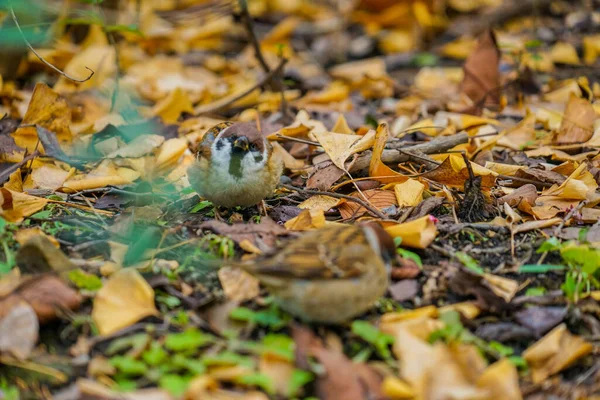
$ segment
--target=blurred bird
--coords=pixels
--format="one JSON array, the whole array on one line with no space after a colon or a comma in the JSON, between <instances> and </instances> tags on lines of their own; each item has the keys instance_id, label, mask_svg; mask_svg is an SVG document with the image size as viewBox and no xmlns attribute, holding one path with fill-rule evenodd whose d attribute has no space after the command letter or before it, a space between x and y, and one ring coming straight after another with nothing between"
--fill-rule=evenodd
<instances>
[{"instance_id":1,"label":"blurred bird","mask_svg":"<svg viewBox=\"0 0 600 400\"><path fill-rule=\"evenodd\" d=\"M237 206L251 206L259 203L266 198L272 195L282 174L283 164L273 153L270 143L266 140L253 123L239 123L225 122L217 125L209 130L204 136L200 144L195 163L188 168L188 176L191 186L203 197L209 200L215 205L229 208Z\"/></svg>"},{"instance_id":2,"label":"blurred bird","mask_svg":"<svg viewBox=\"0 0 600 400\"><path fill-rule=\"evenodd\" d=\"M247 262L241 263L238 266L257 277L275 298L280 307L306 321L330 324L339 324L359 315L372 307L375 301L385 294L389 284L389 272L392 260L395 256L395 247L392 239L379 224L373 222L357 226L342 225L327 227L308 233L286 244L283 248L271 255Z\"/></svg>"}]
</instances>

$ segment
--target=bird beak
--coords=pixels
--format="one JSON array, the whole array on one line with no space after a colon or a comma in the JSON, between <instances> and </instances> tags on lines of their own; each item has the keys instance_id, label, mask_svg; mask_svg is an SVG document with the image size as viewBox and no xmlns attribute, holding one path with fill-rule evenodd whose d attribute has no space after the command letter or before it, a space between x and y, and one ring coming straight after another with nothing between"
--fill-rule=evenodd
<instances>
[{"instance_id":1,"label":"bird beak","mask_svg":"<svg viewBox=\"0 0 600 400\"><path fill-rule=\"evenodd\" d=\"M235 140L234 143L234 148L240 149L243 151L248 151L249 147L249 142L246 136L241 136Z\"/></svg>"}]
</instances>

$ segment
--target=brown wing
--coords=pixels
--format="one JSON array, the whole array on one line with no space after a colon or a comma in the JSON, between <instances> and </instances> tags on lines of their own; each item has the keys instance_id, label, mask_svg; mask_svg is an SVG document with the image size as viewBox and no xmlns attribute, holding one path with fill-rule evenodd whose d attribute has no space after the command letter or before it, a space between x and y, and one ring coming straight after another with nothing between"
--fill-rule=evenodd
<instances>
[{"instance_id":1,"label":"brown wing","mask_svg":"<svg viewBox=\"0 0 600 400\"><path fill-rule=\"evenodd\" d=\"M334 226L320 229L306 234L286 244L284 248L272 256L265 257L243 266L249 272L259 275L268 275L282 277L310 279L352 278L361 275L371 260L367 259L369 256L376 257L368 244L363 232L359 227L351 226Z\"/></svg>"},{"instance_id":2,"label":"brown wing","mask_svg":"<svg viewBox=\"0 0 600 400\"><path fill-rule=\"evenodd\" d=\"M214 126L207 131L204 135L200 143L198 152L197 157L202 157L209 160L211 153L211 147L214 141L220 132L234 124L233 122L223 122Z\"/></svg>"}]
</instances>

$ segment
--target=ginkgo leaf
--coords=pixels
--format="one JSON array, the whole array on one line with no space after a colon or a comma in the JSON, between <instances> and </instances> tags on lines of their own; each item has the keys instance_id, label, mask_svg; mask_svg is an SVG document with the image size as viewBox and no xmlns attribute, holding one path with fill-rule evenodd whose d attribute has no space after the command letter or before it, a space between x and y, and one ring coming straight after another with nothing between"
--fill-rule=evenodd
<instances>
[{"instance_id":1,"label":"ginkgo leaf","mask_svg":"<svg viewBox=\"0 0 600 400\"><path fill-rule=\"evenodd\" d=\"M365 136L344 134L328 132L312 132L316 139L330 157L333 163L339 168L345 170L344 162L353 154L366 150L373 145L375 138L375 131L370 130Z\"/></svg>"},{"instance_id":2,"label":"ginkgo leaf","mask_svg":"<svg viewBox=\"0 0 600 400\"><path fill-rule=\"evenodd\" d=\"M23 193L12 191L4 188L0 188L0 216L8 221L17 223L22 222L24 218L33 214L45 207L49 202L47 199L33 196Z\"/></svg>"},{"instance_id":3,"label":"ginkgo leaf","mask_svg":"<svg viewBox=\"0 0 600 400\"><path fill-rule=\"evenodd\" d=\"M297 216L287 221L285 224L286 229L294 231L304 231L319 228L324 226L326 222L323 209L306 209Z\"/></svg>"},{"instance_id":4,"label":"ginkgo leaf","mask_svg":"<svg viewBox=\"0 0 600 400\"><path fill-rule=\"evenodd\" d=\"M185 91L178 87L177 87L164 99L155 105L152 111L153 115L160 116L165 123L175 123L183 112L194 113L194 109L193 105Z\"/></svg>"},{"instance_id":5,"label":"ginkgo leaf","mask_svg":"<svg viewBox=\"0 0 600 400\"><path fill-rule=\"evenodd\" d=\"M593 351L593 345L582 338L571 334L567 329L565 324L561 324L546 335L523 352L523 358L527 361L532 372L532 379L534 383L540 383L548 377L560 371L569 366L582 357Z\"/></svg>"},{"instance_id":6,"label":"ginkgo leaf","mask_svg":"<svg viewBox=\"0 0 600 400\"><path fill-rule=\"evenodd\" d=\"M423 199L423 194L426 186L417 180L413 179L408 179L406 182L398 184L394 186L394 190L398 203L398 207L413 207L419 204Z\"/></svg>"},{"instance_id":7,"label":"ginkgo leaf","mask_svg":"<svg viewBox=\"0 0 600 400\"><path fill-rule=\"evenodd\" d=\"M94 301L92 317L101 335L109 335L134 323L146 317L159 314L154 303L154 291L142 276L134 269L129 268L118 271L113 274L98 292Z\"/></svg>"},{"instance_id":8,"label":"ginkgo leaf","mask_svg":"<svg viewBox=\"0 0 600 400\"><path fill-rule=\"evenodd\" d=\"M389 136L389 128L386 123L382 123L378 127L375 135L375 139L373 145L372 156L369 167L369 176L382 183L403 182L408 180L409 178L393 170L382 162L381 157Z\"/></svg>"},{"instance_id":9,"label":"ginkgo leaf","mask_svg":"<svg viewBox=\"0 0 600 400\"><path fill-rule=\"evenodd\" d=\"M402 245L404 246L423 249L429 246L433 241L437 235L436 220L433 216L428 215L418 219L404 223L385 227L385 230L394 238L398 237L402 239Z\"/></svg>"}]
</instances>

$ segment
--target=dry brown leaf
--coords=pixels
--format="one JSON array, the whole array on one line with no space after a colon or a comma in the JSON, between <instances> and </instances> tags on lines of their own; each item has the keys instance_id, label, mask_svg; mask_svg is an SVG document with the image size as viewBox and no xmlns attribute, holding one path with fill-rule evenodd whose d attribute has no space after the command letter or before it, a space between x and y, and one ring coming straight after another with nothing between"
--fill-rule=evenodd
<instances>
[{"instance_id":1,"label":"dry brown leaf","mask_svg":"<svg viewBox=\"0 0 600 400\"><path fill-rule=\"evenodd\" d=\"M482 101L482 105L491 106L498 105L500 100L500 76L498 67L500 58L500 52L498 48L494 32L489 30L480 36L478 44L475 50L467 59L464 65L464 77L460 90L465 94L476 104Z\"/></svg>"},{"instance_id":2,"label":"dry brown leaf","mask_svg":"<svg viewBox=\"0 0 600 400\"><path fill-rule=\"evenodd\" d=\"M380 211L384 209L397 204L396 196L393 191L374 189L363 191L361 193L355 192L350 195L352 196L364 200ZM343 219L356 218L368 213L368 210L358 203L343 199L338 208L338 209Z\"/></svg>"},{"instance_id":3,"label":"dry brown leaf","mask_svg":"<svg viewBox=\"0 0 600 400\"><path fill-rule=\"evenodd\" d=\"M385 229L393 238L398 237L402 238L402 246L422 249L427 248L436 237L437 235L436 220L431 214L418 219L400 224L385 227Z\"/></svg>"},{"instance_id":4,"label":"dry brown leaf","mask_svg":"<svg viewBox=\"0 0 600 400\"><path fill-rule=\"evenodd\" d=\"M19 285L12 293L5 297L0 299L0 319L4 316L17 304L23 301L29 303L36 313L40 324L54 320L57 316L58 310L63 309L76 310L80 305L82 300L78 293L65 284L62 280L55 276L49 275L43 275L32 278L21 278Z\"/></svg>"},{"instance_id":5,"label":"dry brown leaf","mask_svg":"<svg viewBox=\"0 0 600 400\"><path fill-rule=\"evenodd\" d=\"M425 178L430 179L448 186L459 187L464 187L465 182L469 177L469 172L463 159L460 155L452 154L445 158L441 165L421 175ZM470 162L473 171L476 176L482 176L481 188L485 190L492 188L495 183L495 173L477 164Z\"/></svg>"},{"instance_id":6,"label":"dry brown leaf","mask_svg":"<svg viewBox=\"0 0 600 400\"><path fill-rule=\"evenodd\" d=\"M0 321L0 353L10 354L20 360L26 360L30 355L33 350L38 339L39 323L35 312L31 306L25 302L21 302L13 307Z\"/></svg>"},{"instance_id":7,"label":"dry brown leaf","mask_svg":"<svg viewBox=\"0 0 600 400\"><path fill-rule=\"evenodd\" d=\"M218 277L225 294L230 300L241 302L252 299L258 296L260 290L259 286L259 282L256 278L244 271L240 268L223 266L218 272Z\"/></svg>"},{"instance_id":8,"label":"dry brown leaf","mask_svg":"<svg viewBox=\"0 0 600 400\"><path fill-rule=\"evenodd\" d=\"M499 138L491 139L499 145L515 150L522 150L527 147L531 146L537 142L535 129L536 117L533 113L529 115L513 127L502 133Z\"/></svg>"},{"instance_id":9,"label":"dry brown leaf","mask_svg":"<svg viewBox=\"0 0 600 400\"><path fill-rule=\"evenodd\" d=\"M295 369L294 363L271 354L266 353L260 356L258 368L259 372L269 377L274 384L275 392L278 396L289 397L290 393L289 392L290 382Z\"/></svg>"},{"instance_id":10,"label":"dry brown leaf","mask_svg":"<svg viewBox=\"0 0 600 400\"><path fill-rule=\"evenodd\" d=\"M98 292L94 300L94 304L92 312L92 317L101 335L109 335L134 323L146 317L159 314L154 303L154 291L140 274L134 269L130 268L118 271L114 273Z\"/></svg>"},{"instance_id":11,"label":"dry brown leaf","mask_svg":"<svg viewBox=\"0 0 600 400\"><path fill-rule=\"evenodd\" d=\"M528 363L532 372L532 379L534 383L540 383L550 376L557 373L566 368L575 362L580 358L591 353L593 349L593 345L582 338L571 334L567 329L565 324L561 324L546 335L523 352L523 357Z\"/></svg>"},{"instance_id":12,"label":"dry brown leaf","mask_svg":"<svg viewBox=\"0 0 600 400\"><path fill-rule=\"evenodd\" d=\"M297 325L292 328L292 333L296 346L296 364L299 368L308 369L308 357L314 357L325 369L326 373L317 377L316 388L318 398L325 400L341 399L352 400L362 400L366 398L381 398L381 377L370 367L361 363L353 363L339 350L326 347L320 339L315 336L309 328Z\"/></svg>"},{"instance_id":13,"label":"dry brown leaf","mask_svg":"<svg viewBox=\"0 0 600 400\"><path fill-rule=\"evenodd\" d=\"M229 225L223 222L214 220L203 223L200 227L202 229L209 229L221 235L226 235L239 245L245 240L247 240L263 252L271 250L275 247L277 237L290 233L282 226L278 224L268 217L262 217L260 224L237 224Z\"/></svg>"},{"instance_id":14,"label":"dry brown leaf","mask_svg":"<svg viewBox=\"0 0 600 400\"><path fill-rule=\"evenodd\" d=\"M592 136L594 132L594 122L598 117L594 109L588 100L571 95L566 107L562 122L560 127L554 138L554 143L561 145L579 143L583 143L589 140Z\"/></svg>"},{"instance_id":15,"label":"dry brown leaf","mask_svg":"<svg viewBox=\"0 0 600 400\"><path fill-rule=\"evenodd\" d=\"M56 190L62 187L66 179L70 176L70 172L63 169L55 165L50 164L46 164L36 168L34 168L24 184L25 189L43 189Z\"/></svg>"}]
</instances>

